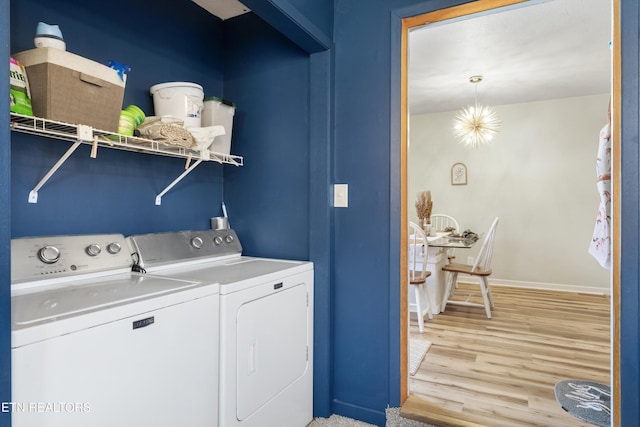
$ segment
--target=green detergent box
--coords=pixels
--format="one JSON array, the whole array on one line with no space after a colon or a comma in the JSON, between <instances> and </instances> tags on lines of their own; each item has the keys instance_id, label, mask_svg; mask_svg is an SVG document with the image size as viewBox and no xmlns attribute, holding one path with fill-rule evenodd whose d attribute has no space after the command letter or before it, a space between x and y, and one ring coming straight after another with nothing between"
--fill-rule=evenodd
<instances>
[{"instance_id":1,"label":"green detergent box","mask_svg":"<svg viewBox=\"0 0 640 427\"><path fill-rule=\"evenodd\" d=\"M33 116L30 91L29 88L26 71L23 65L13 58L11 56L10 61L10 111L16 113L26 115Z\"/></svg>"}]
</instances>

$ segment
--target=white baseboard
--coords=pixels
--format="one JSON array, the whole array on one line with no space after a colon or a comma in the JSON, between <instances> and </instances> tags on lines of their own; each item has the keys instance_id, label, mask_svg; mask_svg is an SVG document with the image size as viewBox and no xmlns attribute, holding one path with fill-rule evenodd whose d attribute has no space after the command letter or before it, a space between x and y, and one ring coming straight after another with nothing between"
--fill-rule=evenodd
<instances>
[{"instance_id":1,"label":"white baseboard","mask_svg":"<svg viewBox=\"0 0 640 427\"><path fill-rule=\"evenodd\" d=\"M549 283L541 282L534 282L511 280L489 278L490 285L495 286L503 286L550 290L577 293L585 293L601 295L611 295L611 287L604 288L588 286L582 286L566 284ZM468 283L475 283L476 279L468 276L466 277L459 276L458 281Z\"/></svg>"}]
</instances>

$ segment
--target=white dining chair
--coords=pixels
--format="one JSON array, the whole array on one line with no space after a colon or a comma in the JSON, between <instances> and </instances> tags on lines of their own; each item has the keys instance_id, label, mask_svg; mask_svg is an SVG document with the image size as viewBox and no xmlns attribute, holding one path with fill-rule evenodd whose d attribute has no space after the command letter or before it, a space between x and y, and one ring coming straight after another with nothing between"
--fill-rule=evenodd
<instances>
[{"instance_id":1,"label":"white dining chair","mask_svg":"<svg viewBox=\"0 0 640 427\"><path fill-rule=\"evenodd\" d=\"M433 318L430 300L427 290L427 278L432 274L427 269L427 261L428 243L426 235L418 225L409 221L408 258L409 258L408 267L409 285L414 290L415 302L414 306L417 315L420 334L424 332L424 319L425 313L430 320ZM426 307L423 307L423 301L426 301Z\"/></svg>"},{"instance_id":2,"label":"white dining chair","mask_svg":"<svg viewBox=\"0 0 640 427\"><path fill-rule=\"evenodd\" d=\"M488 277L492 274L491 265L496 228L499 221L499 217L496 217L484 238L482 246L474 264L472 265L453 263L445 265L442 270L449 273L447 280L442 306L443 311L447 304L484 307L487 317L491 318L491 310L494 306L494 303L489 284ZM459 272L465 274L476 277L479 283L481 294L469 292L464 293L457 290L457 281ZM482 296L483 304L471 302L471 298ZM462 295L465 299L451 299Z\"/></svg>"},{"instance_id":3,"label":"white dining chair","mask_svg":"<svg viewBox=\"0 0 640 427\"><path fill-rule=\"evenodd\" d=\"M432 214L430 217L432 228L436 231L444 231L448 227L453 227L455 230L455 232L459 232L460 230L459 224L457 220L450 215L442 214Z\"/></svg>"},{"instance_id":4,"label":"white dining chair","mask_svg":"<svg viewBox=\"0 0 640 427\"><path fill-rule=\"evenodd\" d=\"M430 218L431 223L433 230L441 232L448 228L453 227L454 229L453 233L459 233L461 230L458 221L450 215L442 214L432 214ZM448 261L451 262L455 257L455 248L450 248L452 249L447 249L447 253Z\"/></svg>"}]
</instances>

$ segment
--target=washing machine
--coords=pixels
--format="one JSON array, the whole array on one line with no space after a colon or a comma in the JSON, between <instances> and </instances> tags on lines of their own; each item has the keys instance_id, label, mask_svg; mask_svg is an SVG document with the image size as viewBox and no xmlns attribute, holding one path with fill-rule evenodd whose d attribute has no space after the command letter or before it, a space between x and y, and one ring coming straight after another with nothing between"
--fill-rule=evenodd
<instances>
[{"instance_id":1,"label":"washing machine","mask_svg":"<svg viewBox=\"0 0 640 427\"><path fill-rule=\"evenodd\" d=\"M131 272L132 261L124 235L119 234L52 236L13 239L11 243L11 315L12 399L10 407L13 427L69 427L158 426L173 427L181 425L208 427L217 426L219 288L217 284L148 276Z\"/></svg>"},{"instance_id":2,"label":"washing machine","mask_svg":"<svg viewBox=\"0 0 640 427\"><path fill-rule=\"evenodd\" d=\"M129 238L131 250L141 269L146 270L146 275L206 283L215 282L220 284L220 316L219 427L305 427L313 418L313 263L307 262L242 256L242 247L233 229L136 235Z\"/></svg>"}]
</instances>

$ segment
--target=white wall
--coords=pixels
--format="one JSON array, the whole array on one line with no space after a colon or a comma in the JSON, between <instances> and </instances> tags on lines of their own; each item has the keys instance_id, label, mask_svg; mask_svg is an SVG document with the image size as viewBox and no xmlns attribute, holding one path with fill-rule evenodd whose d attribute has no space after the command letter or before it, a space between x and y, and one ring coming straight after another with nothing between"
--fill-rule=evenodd
<instances>
[{"instance_id":1,"label":"white wall","mask_svg":"<svg viewBox=\"0 0 640 427\"><path fill-rule=\"evenodd\" d=\"M414 205L418 191L431 190L434 213L445 213L456 217L462 229L485 232L496 215L500 217L494 249L492 281L497 283L520 282L514 284L607 292L610 286L610 272L602 268L587 252L594 226L599 199L595 182L595 164L600 130L606 121L609 94L589 96L495 107L503 126L490 146L474 149L459 144L453 136L452 129L456 111L410 116L409 171L408 194L410 220L417 220ZM458 161L467 165L468 185L451 186L450 167ZM458 250L456 254L461 262L466 262L466 256L475 256L478 246L471 250Z\"/></svg>"}]
</instances>

